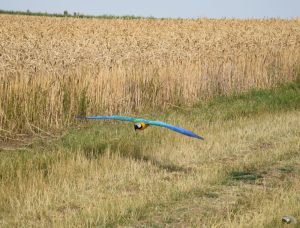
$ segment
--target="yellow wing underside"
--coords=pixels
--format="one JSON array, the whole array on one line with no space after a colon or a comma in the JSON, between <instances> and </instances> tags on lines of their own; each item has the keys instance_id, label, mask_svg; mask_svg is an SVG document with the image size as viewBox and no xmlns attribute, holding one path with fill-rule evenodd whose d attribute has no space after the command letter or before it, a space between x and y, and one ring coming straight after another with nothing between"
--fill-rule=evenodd
<instances>
[{"instance_id":1,"label":"yellow wing underside","mask_svg":"<svg viewBox=\"0 0 300 228\"><path fill-rule=\"evenodd\" d=\"M149 125L150 124L146 124L142 122L139 124L141 124L141 128L138 130L143 130L147 128Z\"/></svg>"}]
</instances>

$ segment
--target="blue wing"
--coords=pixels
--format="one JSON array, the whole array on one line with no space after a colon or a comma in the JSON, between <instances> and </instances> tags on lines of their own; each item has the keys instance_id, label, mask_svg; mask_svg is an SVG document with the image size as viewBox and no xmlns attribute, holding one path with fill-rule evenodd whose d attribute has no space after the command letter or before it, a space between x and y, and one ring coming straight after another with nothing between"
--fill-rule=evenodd
<instances>
[{"instance_id":1,"label":"blue wing","mask_svg":"<svg viewBox=\"0 0 300 228\"><path fill-rule=\"evenodd\" d=\"M91 120L95 119L93 120L98 119L107 119L118 120L122 121L135 122L139 122L134 120L138 119L137 118L125 116L121 116L114 115L110 116L97 116L81 117L76 117L79 119L91 119Z\"/></svg>"},{"instance_id":2,"label":"blue wing","mask_svg":"<svg viewBox=\"0 0 300 228\"><path fill-rule=\"evenodd\" d=\"M183 128L179 127L163 122L159 121L146 120L142 121L146 124L148 124L156 126L164 127L177 132L188 136L204 140L204 138L198 135L193 132Z\"/></svg>"},{"instance_id":3,"label":"blue wing","mask_svg":"<svg viewBox=\"0 0 300 228\"><path fill-rule=\"evenodd\" d=\"M89 119L93 120L98 119L108 119L124 121L133 122L142 122L146 124L157 126L164 127L182 134L192 137L204 140L204 138L186 129L175 126L164 122L158 121L148 120L140 118L137 118L125 116L111 115L113 116L98 116L82 117L78 117L76 118L83 119Z\"/></svg>"}]
</instances>

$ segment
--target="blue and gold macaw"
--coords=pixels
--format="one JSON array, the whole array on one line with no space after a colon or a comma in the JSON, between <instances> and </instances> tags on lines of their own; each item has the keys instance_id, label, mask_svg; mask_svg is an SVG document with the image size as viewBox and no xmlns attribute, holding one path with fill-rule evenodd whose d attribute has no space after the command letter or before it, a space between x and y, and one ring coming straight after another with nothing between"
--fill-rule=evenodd
<instances>
[{"instance_id":1,"label":"blue and gold macaw","mask_svg":"<svg viewBox=\"0 0 300 228\"><path fill-rule=\"evenodd\" d=\"M163 122L159 121L148 120L140 118L137 118L125 116L111 115L113 116L96 116L82 117L78 117L76 118L83 119L93 120L102 119L107 119L124 121L133 122L134 124L134 129L137 130L142 130L146 129L149 125L159 126L167 128L185 135L199 139L205 140L204 139L204 138L200 136L199 136L191 131Z\"/></svg>"}]
</instances>

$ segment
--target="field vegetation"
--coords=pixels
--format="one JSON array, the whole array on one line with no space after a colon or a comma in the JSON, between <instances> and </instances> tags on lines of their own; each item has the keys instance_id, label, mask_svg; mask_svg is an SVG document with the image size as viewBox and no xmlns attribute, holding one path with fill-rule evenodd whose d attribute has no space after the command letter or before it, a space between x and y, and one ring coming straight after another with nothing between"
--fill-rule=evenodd
<instances>
[{"instance_id":1,"label":"field vegetation","mask_svg":"<svg viewBox=\"0 0 300 228\"><path fill-rule=\"evenodd\" d=\"M90 122L79 128L72 129L66 134L58 139L37 139L31 144L16 149L7 146L0 151L0 225L11 227L87 227L114 227L118 226L133 227L160 227L168 225L172 227L282 227L281 216L292 215L298 219L300 215L299 193L300 163L299 157L300 145L300 83L294 83L271 91L253 91L246 94L215 99L207 103L200 103L187 110L175 109L155 114L156 118L187 127L204 136L204 141L189 138L162 128L154 127L147 128L144 132L135 133L132 124L110 122Z\"/></svg>"},{"instance_id":2,"label":"field vegetation","mask_svg":"<svg viewBox=\"0 0 300 228\"><path fill-rule=\"evenodd\" d=\"M88 15L78 12L73 12L73 14L71 14L66 10L62 13L58 13L38 12L31 12L30 10L24 11L3 10L2 10L0 8L0 14L20 15L32 16L36 16L55 17L66 17L83 18L87 18L110 19L130 19L128 20L137 19L156 19L152 17L143 17L131 15L120 16L110 15L98 15L100 16L92 15Z\"/></svg>"},{"instance_id":3,"label":"field vegetation","mask_svg":"<svg viewBox=\"0 0 300 228\"><path fill-rule=\"evenodd\" d=\"M182 20L141 19L137 20L58 17L34 17L0 14L0 227L176 227L282 227L281 217L290 214L300 221L300 139L300 20L267 19L263 20L210 19ZM131 123L107 121L75 121L75 115L125 114L164 121L189 129L204 137L204 141L193 139L159 127L150 127L141 132L135 132Z\"/></svg>"},{"instance_id":4,"label":"field vegetation","mask_svg":"<svg viewBox=\"0 0 300 228\"><path fill-rule=\"evenodd\" d=\"M226 95L246 91L252 88L269 88L288 81L293 81L299 76L300 50L300 20L282 20L278 19L260 20L216 20L210 19L188 20L131 20L115 19L111 20L44 17L31 17L11 15L0 15L1 22L0 29L0 81L0 130L10 136L22 133L30 134L61 129L74 123L74 116L89 114L143 114L158 110L165 110L175 105L185 105L190 106L201 100L206 100L215 96Z\"/></svg>"}]
</instances>

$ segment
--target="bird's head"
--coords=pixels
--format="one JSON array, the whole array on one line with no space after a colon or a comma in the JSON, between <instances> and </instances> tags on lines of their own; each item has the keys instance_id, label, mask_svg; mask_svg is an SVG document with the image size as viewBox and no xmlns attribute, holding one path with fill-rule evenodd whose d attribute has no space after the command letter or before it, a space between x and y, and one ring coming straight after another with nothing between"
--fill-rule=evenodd
<instances>
[{"instance_id":1,"label":"bird's head","mask_svg":"<svg viewBox=\"0 0 300 228\"><path fill-rule=\"evenodd\" d=\"M134 129L137 130L141 129L142 128L142 124L140 123L134 123Z\"/></svg>"}]
</instances>

